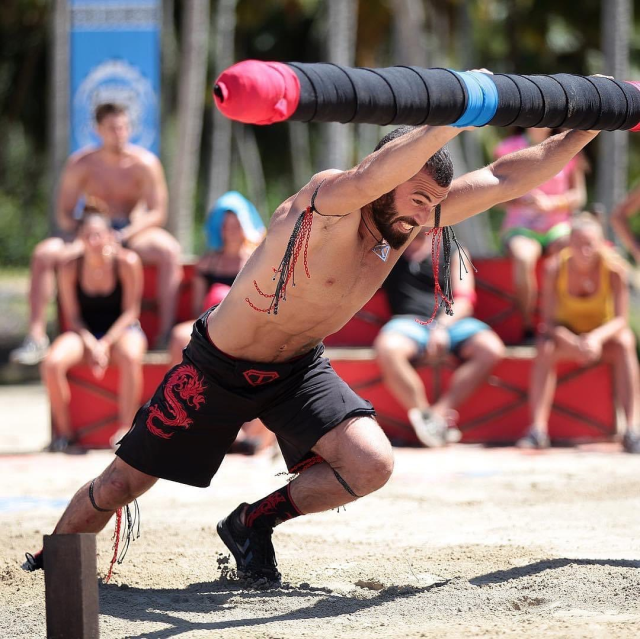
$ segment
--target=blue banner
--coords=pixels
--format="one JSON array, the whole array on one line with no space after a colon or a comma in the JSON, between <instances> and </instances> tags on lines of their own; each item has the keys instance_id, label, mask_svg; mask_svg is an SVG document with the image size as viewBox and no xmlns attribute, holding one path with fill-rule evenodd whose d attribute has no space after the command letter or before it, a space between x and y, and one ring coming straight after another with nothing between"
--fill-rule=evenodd
<instances>
[{"instance_id":1,"label":"blue banner","mask_svg":"<svg viewBox=\"0 0 640 639\"><path fill-rule=\"evenodd\" d=\"M71 18L70 46L71 50L71 151L90 145L101 144L94 130L94 114L96 106L108 102L117 103L127 108L132 128L131 142L142 146L158 154L159 150L160 127L159 116L161 0L70 0Z\"/></svg>"}]
</instances>

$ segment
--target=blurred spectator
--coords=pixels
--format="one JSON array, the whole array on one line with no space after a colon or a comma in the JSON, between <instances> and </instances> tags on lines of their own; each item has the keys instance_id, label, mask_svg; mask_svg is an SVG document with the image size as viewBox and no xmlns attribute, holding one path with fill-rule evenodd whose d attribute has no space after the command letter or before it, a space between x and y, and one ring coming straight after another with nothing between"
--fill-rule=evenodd
<instances>
[{"instance_id":1,"label":"blurred spectator","mask_svg":"<svg viewBox=\"0 0 640 639\"><path fill-rule=\"evenodd\" d=\"M387 294L393 317L382 329L375 342L376 352L386 385L408 413L409 420L419 440L427 447L435 447L459 440L461 435L458 429L450 426L457 409L487 377L494 366L503 357L504 346L501 340L487 325L473 317L473 306L476 298L474 280L471 270L460 278L458 274L460 267L457 251L452 256L452 287L455 303L453 316L447 315L442 308L432 323L425 325L418 323L415 319L427 320L431 317L436 305L434 271L432 263L432 237L421 232L401 256L383 285ZM412 364L419 361L436 362L450 353L454 354L463 361L453 375L449 389L430 407L422 381ZM440 255L439 276L440 287L445 291L443 255Z\"/></svg>"},{"instance_id":2,"label":"blurred spectator","mask_svg":"<svg viewBox=\"0 0 640 639\"><path fill-rule=\"evenodd\" d=\"M205 229L207 250L197 263L192 292L193 313L195 318L212 306L219 304L228 292L235 278L264 236L265 227L255 206L238 192L232 191L223 195L216 201L205 222ZM230 452L252 454L260 447L268 445L273 439L272 434L264 428L259 419L244 424ZM171 360L170 367L178 364L182 359L182 351L190 340L194 319L177 325L172 331L169 348Z\"/></svg>"},{"instance_id":3,"label":"blurred spectator","mask_svg":"<svg viewBox=\"0 0 640 639\"><path fill-rule=\"evenodd\" d=\"M627 427L623 440L624 449L631 453L640 453L640 387L638 362L635 351L635 338L629 327L627 318L629 297L624 263L605 242L601 225L595 217L588 213L582 213L573 219L569 246L548 262L545 268L543 288L543 322L539 330L538 350L532 373L530 392L531 425L528 432L516 445L523 448L545 448L549 446L548 422L556 385L556 363L561 360L570 360L589 365L601 360L612 363L620 401L626 416Z\"/></svg>"},{"instance_id":4,"label":"blurred spectator","mask_svg":"<svg viewBox=\"0 0 640 639\"><path fill-rule=\"evenodd\" d=\"M23 344L9 355L12 361L29 365L37 364L46 354L49 342L46 332L46 309L53 296L56 268L80 251L80 243L74 241L78 222L75 212L82 198L95 197L106 203L116 239L139 255L144 262L158 265L158 279L164 283L159 289L160 333L157 342L158 346L165 345L174 322L176 298L182 274L180 263L180 245L168 232L160 227L165 223L167 194L163 169L157 157L143 148L129 144L130 124L126 111L118 105L102 104L95 110L96 130L103 143L101 147L81 150L69 158L62 174L57 203L57 222L62 232L60 236L48 238L37 245L31 262L30 313L28 332Z\"/></svg>"},{"instance_id":5,"label":"blurred spectator","mask_svg":"<svg viewBox=\"0 0 640 639\"><path fill-rule=\"evenodd\" d=\"M632 227L632 218L636 218L640 207L640 185L630 192L624 201L619 204L614 210L612 214L611 221L613 227L621 241L638 266L640 266L640 235L637 234ZM635 228L639 228L637 224Z\"/></svg>"},{"instance_id":6,"label":"blurred spectator","mask_svg":"<svg viewBox=\"0 0 640 639\"><path fill-rule=\"evenodd\" d=\"M502 229L504 246L513 260L516 295L524 321L524 341L531 341L534 337L534 314L538 293L535 268L538 260L542 254L554 254L565 246L570 231L569 220L572 213L584 206L586 201L585 174L585 160L580 156L576 156L553 178L524 196L506 204L506 215ZM542 142L552 134L552 130L545 128L532 128L507 138L498 145L495 151L496 159L510 153Z\"/></svg>"},{"instance_id":7,"label":"blurred spectator","mask_svg":"<svg viewBox=\"0 0 640 639\"><path fill-rule=\"evenodd\" d=\"M69 412L70 392L66 374L71 367L84 361L90 366L95 376L99 378L103 376L108 365L112 362L120 367L119 416L121 426L128 428L139 405L142 388L142 359L146 350L146 339L138 322L142 292L142 269L140 258L133 252L123 248L116 242L109 218L92 207L87 207L78 227L79 253L60 266L59 293L63 315L69 330L56 338L42 364L42 374L49 393L56 434L51 445L51 450L62 451L73 441Z\"/></svg>"}]
</instances>

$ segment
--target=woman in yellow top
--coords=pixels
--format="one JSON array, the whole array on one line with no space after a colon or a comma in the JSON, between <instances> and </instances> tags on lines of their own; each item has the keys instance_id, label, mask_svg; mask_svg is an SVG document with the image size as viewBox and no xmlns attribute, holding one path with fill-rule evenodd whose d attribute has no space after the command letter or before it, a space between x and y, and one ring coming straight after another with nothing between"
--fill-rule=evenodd
<instances>
[{"instance_id":1,"label":"woman in yellow top","mask_svg":"<svg viewBox=\"0 0 640 639\"><path fill-rule=\"evenodd\" d=\"M548 421L556 385L556 363L561 360L572 360L586 365L602 360L613 364L621 404L625 412L627 427L623 440L624 449L631 453L640 453L640 392L639 369L635 348L635 338L628 324L628 292L625 269L622 261L605 243L601 225L593 215L584 212L572 219L569 245L547 263L543 283L543 318L531 380L529 401L532 422L527 434L517 442L521 448L545 448L549 446Z\"/></svg>"}]
</instances>

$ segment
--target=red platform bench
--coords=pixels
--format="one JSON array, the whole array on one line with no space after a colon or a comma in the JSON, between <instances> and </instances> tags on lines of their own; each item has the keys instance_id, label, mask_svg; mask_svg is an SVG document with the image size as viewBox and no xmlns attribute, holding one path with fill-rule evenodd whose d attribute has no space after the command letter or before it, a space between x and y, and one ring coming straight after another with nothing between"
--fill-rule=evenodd
<instances>
[{"instance_id":1,"label":"red platform bench","mask_svg":"<svg viewBox=\"0 0 640 639\"><path fill-rule=\"evenodd\" d=\"M529 424L528 401L528 384L534 349L529 347L510 347L506 358L498 365L489 378L459 410L460 416L459 425L465 443L511 444L524 433ZM558 385L549 425L551 438L556 441L603 440L612 438L617 432L616 409L613 397L612 375L607 364L600 364L585 368L572 364L559 366ZM102 380L95 379L87 366L81 365L70 370L72 428L78 438L79 445L89 447L107 447L118 426L117 399L118 370L111 366ZM403 409L385 387L372 348L328 348L326 353L337 373L357 392L375 405L381 426L394 443L417 443ZM443 393L450 381L456 362L453 357L436 367L420 365L418 369L432 402ZM151 396L168 368L168 357L162 353L151 353L145 358L143 402Z\"/></svg>"},{"instance_id":2,"label":"red platform bench","mask_svg":"<svg viewBox=\"0 0 640 639\"><path fill-rule=\"evenodd\" d=\"M380 423L393 441L413 443L415 438L404 411L386 389L370 346L381 327L391 317L384 292L380 291L340 331L324 340L335 370L360 394L371 401L377 409ZM527 401L529 377L534 350L526 347L511 347L505 360L498 365L489 379L459 410L463 442L511 443L521 436L529 424ZM559 368L558 386L550 422L550 433L553 440L598 439L610 438L616 431L616 412L610 371L606 365L583 368L568 364ZM111 367L102 380L96 380L86 366L77 366L70 371L72 428L78 434L80 446L106 447L118 427L117 412L117 370ZM477 297L476 316L491 325L507 344L520 338L523 322L516 307L510 262L503 258L475 260ZM434 367L420 365L418 369L432 401L441 395L449 382L457 360L452 357L444 364ZM140 322L151 341L157 330L155 295L155 269L146 266L142 320ZM143 402L150 397L168 369L168 357L162 353L151 353L145 358ZM190 294L194 266L187 263L178 306L178 321L192 319Z\"/></svg>"}]
</instances>

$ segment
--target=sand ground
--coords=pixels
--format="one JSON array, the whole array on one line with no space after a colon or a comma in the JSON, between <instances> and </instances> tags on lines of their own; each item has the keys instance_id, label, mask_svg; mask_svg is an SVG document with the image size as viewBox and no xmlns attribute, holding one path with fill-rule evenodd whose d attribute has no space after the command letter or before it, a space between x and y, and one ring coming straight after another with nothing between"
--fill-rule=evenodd
<instances>
[{"instance_id":1,"label":"sand ground","mask_svg":"<svg viewBox=\"0 0 640 639\"><path fill-rule=\"evenodd\" d=\"M231 637L268 638L345 637L581 637L634 638L640 635L640 484L638 459L620 453L617 445L611 443L528 455L510 448L492 449L461 446L439 451L397 449L395 475L383 490L340 511L296 519L278 528L273 537L285 583L279 590L248 590L225 576L225 548L215 534L215 523L241 501L254 499L282 484L282 462L264 454L257 458L229 456L209 489L196 489L162 481L140 500L142 533L108 584L100 584L101 636L109 638ZM45 637L43 572L28 574L19 569L25 550L36 550L76 488L107 465L112 455L104 451L78 456L34 452L47 442L47 407L41 387L0 387L0 465L3 479L0 491L0 638ZM111 527L98 537L98 569L105 576L110 555Z\"/></svg>"}]
</instances>

